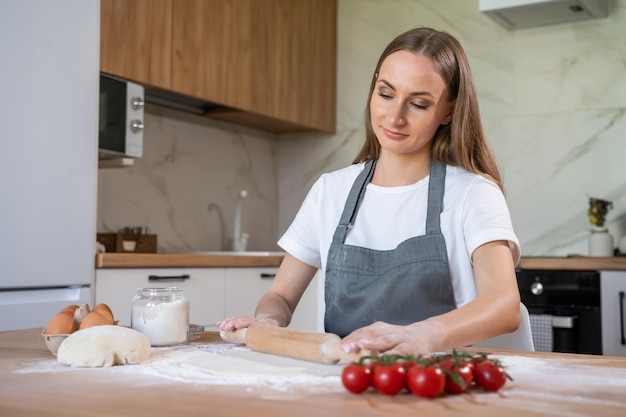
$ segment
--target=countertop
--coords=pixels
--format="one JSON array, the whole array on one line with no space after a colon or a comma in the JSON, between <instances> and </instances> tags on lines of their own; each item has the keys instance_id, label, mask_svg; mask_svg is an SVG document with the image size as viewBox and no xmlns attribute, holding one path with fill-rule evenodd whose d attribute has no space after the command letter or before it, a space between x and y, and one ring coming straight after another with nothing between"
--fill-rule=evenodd
<instances>
[{"instance_id":1,"label":"countertop","mask_svg":"<svg viewBox=\"0 0 626 417\"><path fill-rule=\"evenodd\" d=\"M217 254L203 253L185 254L158 254L106 253L96 254L96 268L171 268L176 267L181 268L234 267L278 267L282 261L284 254L279 252L267 252L269 254L257 255L253 252L245 255L225 252ZM518 265L518 269L554 269L577 270L626 270L626 256L614 257L605 257L570 256L566 257L522 257Z\"/></svg>"},{"instance_id":2,"label":"countertop","mask_svg":"<svg viewBox=\"0 0 626 417\"><path fill-rule=\"evenodd\" d=\"M135 416L139 417L182 416L188 417L212 415L221 417L264 416L281 417L388 416L417 415L440 416L626 416L626 358L532 352L492 351L492 356L499 358L513 378L498 392L492 394L476 388L465 394L443 396L436 399L421 399L409 393L389 397L373 391L358 395L349 393L342 388L339 377L340 365L313 365L335 368L318 384L319 377L310 377L312 382L303 385L301 380L289 377L277 385L256 383L251 378L223 379L217 384L205 365L203 374L187 377L189 368L178 367L179 373L165 377L164 355L153 348L149 363L108 368L73 368L60 365L46 348L39 328L0 332L0 415L13 416ZM200 339L176 350L177 357L197 358L218 355L214 350L226 347L216 332L204 332ZM256 353L269 358L291 359ZM239 352L245 353L246 348L239 348ZM193 360L186 365L195 367Z\"/></svg>"},{"instance_id":3,"label":"countertop","mask_svg":"<svg viewBox=\"0 0 626 417\"><path fill-rule=\"evenodd\" d=\"M133 253L100 253L96 255L96 268L188 268L231 267L278 267L284 257L284 253L274 252L268 252L267 254L257 255L252 252L249 254L225 253L199 253L177 254Z\"/></svg>"}]
</instances>

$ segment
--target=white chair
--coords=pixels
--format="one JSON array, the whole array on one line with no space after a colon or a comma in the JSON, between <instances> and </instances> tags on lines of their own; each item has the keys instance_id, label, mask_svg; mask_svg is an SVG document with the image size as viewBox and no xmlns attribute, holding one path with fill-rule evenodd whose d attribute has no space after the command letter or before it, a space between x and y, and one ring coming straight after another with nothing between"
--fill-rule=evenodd
<instances>
[{"instance_id":1,"label":"white chair","mask_svg":"<svg viewBox=\"0 0 626 417\"><path fill-rule=\"evenodd\" d=\"M530 320L528 311L524 304L520 303L520 326L515 332L500 335L495 337L473 345L473 347L492 349L501 349L527 351L534 351L534 346L530 324Z\"/></svg>"}]
</instances>

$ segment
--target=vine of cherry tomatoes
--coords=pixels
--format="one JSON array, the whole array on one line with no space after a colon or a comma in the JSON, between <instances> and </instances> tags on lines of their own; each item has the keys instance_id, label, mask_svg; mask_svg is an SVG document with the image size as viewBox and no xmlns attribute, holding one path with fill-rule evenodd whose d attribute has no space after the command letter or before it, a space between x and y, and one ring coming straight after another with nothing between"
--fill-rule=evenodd
<instances>
[{"instance_id":1,"label":"vine of cherry tomatoes","mask_svg":"<svg viewBox=\"0 0 626 417\"><path fill-rule=\"evenodd\" d=\"M473 386L480 387L486 391L496 391L505 385L507 379L513 380L504 370L500 361L489 358L487 354L481 353L461 353L454 351L451 353L431 355L427 357L417 356L384 355L373 357L363 357L358 361L345 366L342 371L341 379L345 388L352 393L362 393L372 387L377 391L386 395L395 395L407 390L418 396L426 398L434 398L444 393L449 394L458 394L466 391Z\"/></svg>"}]
</instances>

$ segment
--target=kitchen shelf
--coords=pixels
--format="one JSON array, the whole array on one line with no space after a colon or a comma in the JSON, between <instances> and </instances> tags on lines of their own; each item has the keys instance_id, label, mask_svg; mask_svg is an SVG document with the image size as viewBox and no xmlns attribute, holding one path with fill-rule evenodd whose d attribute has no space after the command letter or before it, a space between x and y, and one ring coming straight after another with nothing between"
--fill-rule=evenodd
<instances>
[{"instance_id":1,"label":"kitchen shelf","mask_svg":"<svg viewBox=\"0 0 626 417\"><path fill-rule=\"evenodd\" d=\"M264 266L271 267L280 265L285 255L275 254L254 256L235 254L151 254L142 253L140 254L120 253L100 253L96 255L96 268L167 268L190 267L195 268L218 267L253 267Z\"/></svg>"}]
</instances>

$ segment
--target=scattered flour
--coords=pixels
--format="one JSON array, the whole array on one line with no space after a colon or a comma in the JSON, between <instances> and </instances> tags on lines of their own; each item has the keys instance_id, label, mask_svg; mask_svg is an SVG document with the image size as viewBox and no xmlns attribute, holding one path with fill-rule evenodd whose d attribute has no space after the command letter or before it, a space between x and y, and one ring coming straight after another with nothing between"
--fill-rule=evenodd
<instances>
[{"instance_id":1,"label":"scattered flour","mask_svg":"<svg viewBox=\"0 0 626 417\"><path fill-rule=\"evenodd\" d=\"M621 416L626 416L626 368L613 368L609 366L616 358L598 356L589 361L581 362L577 356L565 356L557 358L547 358L499 355L491 355L501 361L506 371L515 380L509 381L502 392L510 403L520 409L526 408L536 413L543 413L547 416L562 416L573 417L590 415L588 410L596 406L608 407ZM581 408L579 412L572 412L572 404L579 404Z\"/></svg>"},{"instance_id":2,"label":"scattered flour","mask_svg":"<svg viewBox=\"0 0 626 417\"><path fill-rule=\"evenodd\" d=\"M173 381L192 384L231 385L268 389L272 391L300 395L306 391L307 395L315 393L345 392L340 379L342 365L325 365L255 352L241 346L232 344L199 344L162 348L152 348L150 359L142 364L118 366L107 368L74 368L63 365L52 359L25 363L16 373L94 372L120 375L147 376L145 384Z\"/></svg>"}]
</instances>

